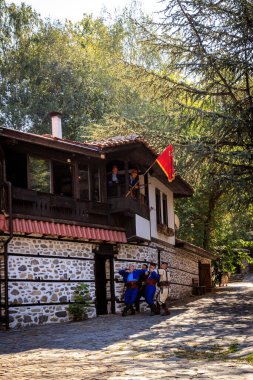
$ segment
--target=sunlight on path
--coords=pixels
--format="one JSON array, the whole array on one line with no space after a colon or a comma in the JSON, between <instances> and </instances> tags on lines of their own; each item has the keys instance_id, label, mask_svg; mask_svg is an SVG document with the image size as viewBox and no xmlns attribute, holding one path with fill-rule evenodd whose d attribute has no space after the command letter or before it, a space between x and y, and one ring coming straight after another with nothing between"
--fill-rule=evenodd
<instances>
[{"instance_id":1,"label":"sunlight on path","mask_svg":"<svg viewBox=\"0 0 253 380\"><path fill-rule=\"evenodd\" d=\"M192 297L187 304L179 303L170 308L172 313L170 317L153 316L141 314L124 318L120 316L106 316L78 323L42 326L18 331L0 332L0 350L3 354L0 358L0 379L9 380L66 380L162 380L189 379L218 380L253 380L253 366L245 360L253 353L253 284L248 281L230 284L229 286L216 289L214 293L209 293L204 297Z\"/></svg>"}]
</instances>

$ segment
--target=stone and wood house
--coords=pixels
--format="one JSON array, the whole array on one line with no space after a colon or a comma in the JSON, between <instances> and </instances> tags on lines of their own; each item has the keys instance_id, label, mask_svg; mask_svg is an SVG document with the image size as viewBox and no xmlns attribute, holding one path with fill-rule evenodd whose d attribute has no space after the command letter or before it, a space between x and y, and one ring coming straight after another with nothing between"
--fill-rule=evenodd
<instances>
[{"instance_id":1,"label":"stone and wood house","mask_svg":"<svg viewBox=\"0 0 253 380\"><path fill-rule=\"evenodd\" d=\"M43 323L69 321L68 306L73 300L73 296L76 286L81 283L87 283L92 300L88 313L89 317L104 314L121 312L123 282L118 273L119 269L133 263L139 266L143 263L168 261L171 272L171 299L177 299L191 294L193 281L198 282L200 286L211 287L210 272L210 253L198 247L177 239L175 235L175 217L173 204L174 198L191 196L193 191L190 185L178 175L170 184L159 165L154 165L148 174L143 175L157 157L156 152L144 141L136 136L109 139L101 142L87 143L77 142L62 138L60 117L56 112L52 117L52 135L37 135L0 127L0 310L0 321L3 327L11 328ZM129 174L132 168L137 169L140 182L136 195L126 197L129 187ZM108 185L108 177L116 164L120 181L113 190ZM145 301L141 305L145 309Z\"/></svg>"}]
</instances>

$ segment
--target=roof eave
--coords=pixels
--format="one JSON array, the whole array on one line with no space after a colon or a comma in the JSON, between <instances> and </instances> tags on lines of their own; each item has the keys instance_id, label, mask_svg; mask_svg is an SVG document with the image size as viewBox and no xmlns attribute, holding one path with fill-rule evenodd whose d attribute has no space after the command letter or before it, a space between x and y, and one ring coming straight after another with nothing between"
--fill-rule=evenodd
<instances>
[{"instance_id":1,"label":"roof eave","mask_svg":"<svg viewBox=\"0 0 253 380\"><path fill-rule=\"evenodd\" d=\"M25 132L22 132L11 129L0 127L0 136L7 138L18 140L24 142L38 145L63 151L62 150L78 154L85 154L96 157L100 157L101 149L93 147L79 146L64 140L60 140L57 138L49 137L38 135L33 134Z\"/></svg>"}]
</instances>

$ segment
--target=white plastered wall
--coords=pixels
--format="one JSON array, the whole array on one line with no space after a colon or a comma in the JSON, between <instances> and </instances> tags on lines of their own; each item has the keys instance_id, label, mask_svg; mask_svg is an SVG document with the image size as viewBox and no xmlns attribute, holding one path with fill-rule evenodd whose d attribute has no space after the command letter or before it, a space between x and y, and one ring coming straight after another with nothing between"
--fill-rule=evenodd
<instances>
[{"instance_id":1,"label":"white plastered wall","mask_svg":"<svg viewBox=\"0 0 253 380\"><path fill-rule=\"evenodd\" d=\"M136 236L139 237L140 237L146 240L150 240L150 221L136 214L135 216L136 230Z\"/></svg>"},{"instance_id":2,"label":"white plastered wall","mask_svg":"<svg viewBox=\"0 0 253 380\"><path fill-rule=\"evenodd\" d=\"M156 198L155 193L156 189L161 190L159 191L167 196L168 222L168 226L174 230L175 230L175 220L174 211L173 196L173 192L167 188L164 184L157 179L149 175L149 199L150 211L151 233L151 237L170 243L170 244L175 245L175 236L169 237L164 234L158 232L157 229L156 206ZM163 209L161 205L162 218L163 220Z\"/></svg>"}]
</instances>

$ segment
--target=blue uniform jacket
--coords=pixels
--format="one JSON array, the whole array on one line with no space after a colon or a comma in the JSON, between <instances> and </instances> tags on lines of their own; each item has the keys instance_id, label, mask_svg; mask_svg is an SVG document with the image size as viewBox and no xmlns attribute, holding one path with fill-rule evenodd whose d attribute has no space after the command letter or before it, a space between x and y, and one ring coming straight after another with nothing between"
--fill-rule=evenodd
<instances>
[{"instance_id":1,"label":"blue uniform jacket","mask_svg":"<svg viewBox=\"0 0 253 380\"><path fill-rule=\"evenodd\" d=\"M153 271L149 274L150 275L146 277L156 281L157 282L159 281L160 277L160 275L155 271Z\"/></svg>"},{"instance_id":2,"label":"blue uniform jacket","mask_svg":"<svg viewBox=\"0 0 253 380\"><path fill-rule=\"evenodd\" d=\"M146 270L141 270L143 269L137 270L139 269L132 271L133 275L133 281L139 281L139 279L141 275L142 274L146 272ZM125 270L120 270L119 273L123 278L124 283L127 283L127 279L129 274L130 273Z\"/></svg>"}]
</instances>

